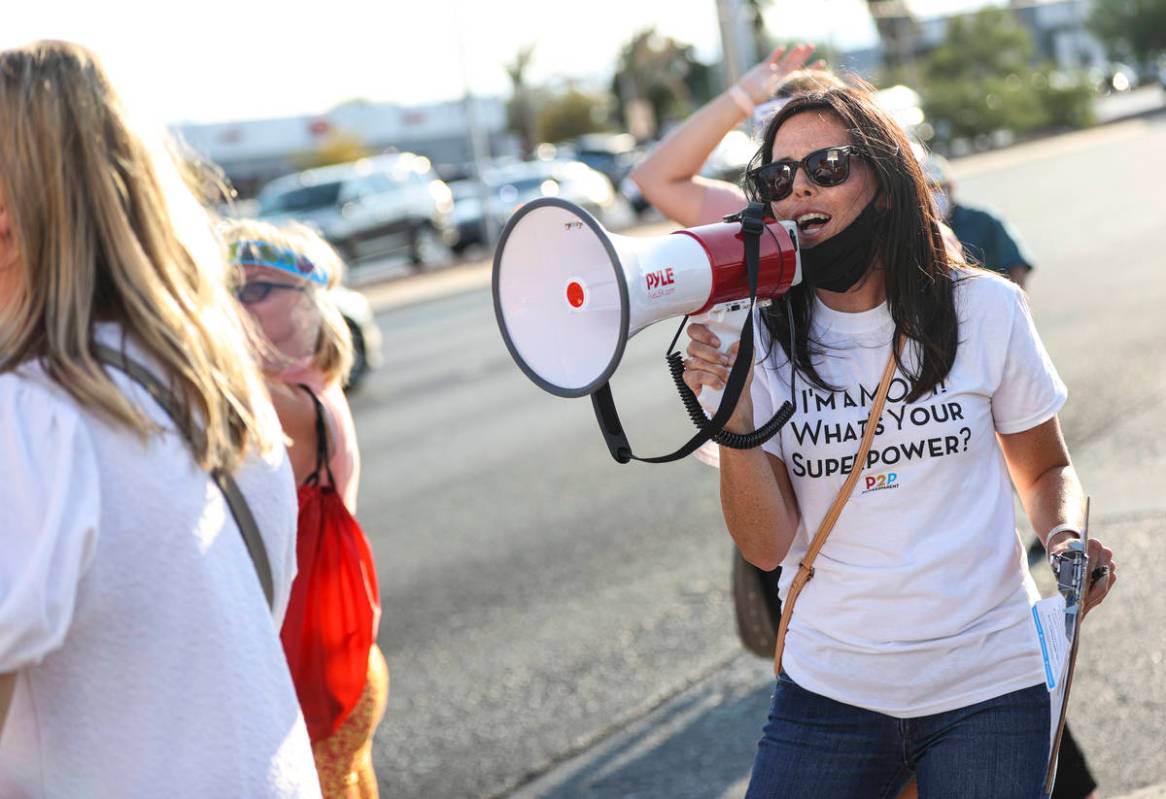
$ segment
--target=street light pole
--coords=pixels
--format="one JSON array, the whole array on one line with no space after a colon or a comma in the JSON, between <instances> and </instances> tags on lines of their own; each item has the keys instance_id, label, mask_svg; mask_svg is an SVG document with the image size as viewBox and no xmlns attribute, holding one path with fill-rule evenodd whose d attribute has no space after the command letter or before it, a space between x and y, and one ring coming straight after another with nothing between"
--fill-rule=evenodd
<instances>
[{"instance_id":1,"label":"street light pole","mask_svg":"<svg viewBox=\"0 0 1166 799\"><path fill-rule=\"evenodd\" d=\"M726 87L733 85L756 60L755 50L750 23L751 13L742 0L716 0L722 45L723 59L722 69Z\"/></svg>"},{"instance_id":2,"label":"street light pole","mask_svg":"<svg viewBox=\"0 0 1166 799\"><path fill-rule=\"evenodd\" d=\"M458 0L453 0L453 16L455 31L455 40L458 51L463 83L463 114L465 119L473 169L473 178L477 184L479 199L482 211L481 222L481 234L487 247L492 247L497 237L497 226L491 211L489 190L483 178L485 165L490 158L489 144L484 135L478 120L476 99L470 85L466 51L463 39Z\"/></svg>"}]
</instances>

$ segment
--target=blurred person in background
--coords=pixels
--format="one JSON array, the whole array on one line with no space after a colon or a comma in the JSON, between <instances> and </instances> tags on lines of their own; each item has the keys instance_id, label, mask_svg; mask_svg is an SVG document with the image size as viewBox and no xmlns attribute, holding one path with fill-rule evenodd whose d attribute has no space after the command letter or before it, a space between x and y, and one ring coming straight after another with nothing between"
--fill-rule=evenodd
<instances>
[{"instance_id":1,"label":"blurred person in background","mask_svg":"<svg viewBox=\"0 0 1166 799\"><path fill-rule=\"evenodd\" d=\"M0 797L319 797L308 738L278 636L295 571L295 493L279 427L235 304L225 289L225 258L206 214L185 187L171 158L155 152L131 124L101 65L85 48L61 42L42 42L0 52L0 469L0 784ZM266 587L224 497L207 472L233 475L253 515L272 577ZM162 384L156 395L98 359L99 344L138 361ZM173 393L174 417L155 399Z\"/></svg>"},{"instance_id":2,"label":"blurred person in background","mask_svg":"<svg viewBox=\"0 0 1166 799\"><path fill-rule=\"evenodd\" d=\"M795 97L770 121L746 183L753 198L799 226L805 280L780 302L761 310L758 351L764 354L725 429L748 433L786 400L799 403L803 432L790 423L760 450L721 450L721 500L728 528L744 555L761 568L801 563L810 548L810 532L843 495L853 435L819 439L802 434L810 426L876 432L878 463L928 432L895 424L910 406L914 427L945 422L914 413L941 404L966 425L965 449L950 435L948 451L929 449L896 469L897 491L868 490L851 498L819 558L787 633L769 719L754 762L748 797L855 797L896 794L915 774L921 795L1039 797L1049 753L1050 703L1029 607L1039 595L1021 561L1011 494L1013 483L1053 558L1079 534L1084 497L1061 436L1056 414L1068 395L1035 333L1022 290L947 253L925 180L902 129L861 89L831 89ZM705 385L723 388L735 349L724 356L709 329L693 324L684 381L696 392ZM1088 609L1102 602L1117 576L1111 552L1095 537L1087 545L1097 576L1084 603ZM897 388L878 427L869 428L867 393L896 375ZM934 489L957 482L977 485L979 490L954 493ZM789 592L795 576L782 574L783 592Z\"/></svg>"},{"instance_id":3,"label":"blurred person in background","mask_svg":"<svg viewBox=\"0 0 1166 799\"><path fill-rule=\"evenodd\" d=\"M310 228L292 223L280 226L254 221L225 221L222 230L236 271L236 296L262 333L258 343L271 394L288 442L288 450L297 486L318 482L330 486L340 495L349 513L355 515L361 462L353 419L343 387L353 359L350 331L330 297L330 291L342 281L343 263L332 247ZM382 652L374 641L368 652L364 687L356 704L334 733L311 742L325 799L369 799L379 794L371 757L371 739L386 709L390 678ZM302 588L298 579L292 597Z\"/></svg>"},{"instance_id":4,"label":"blurred person in background","mask_svg":"<svg viewBox=\"0 0 1166 799\"><path fill-rule=\"evenodd\" d=\"M955 184L949 164L942 156L925 152L917 146L916 153L924 169L938 213L951 229L962 247L966 257L973 261L1008 277L1022 288L1025 288L1029 272L1034 268L1032 260L1016 234L1004 220L984 209L967 206L956 202Z\"/></svg>"}]
</instances>

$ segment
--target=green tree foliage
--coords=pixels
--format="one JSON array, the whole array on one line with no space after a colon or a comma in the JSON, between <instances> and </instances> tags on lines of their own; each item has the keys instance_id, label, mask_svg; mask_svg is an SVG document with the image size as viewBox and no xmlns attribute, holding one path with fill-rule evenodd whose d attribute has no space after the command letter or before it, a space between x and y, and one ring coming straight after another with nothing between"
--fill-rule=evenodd
<instances>
[{"instance_id":1,"label":"green tree foliage","mask_svg":"<svg viewBox=\"0 0 1166 799\"><path fill-rule=\"evenodd\" d=\"M542 140L550 142L565 141L587 133L599 132L607 129L608 107L606 99L585 93L574 88L569 88L565 93L548 99L542 104L538 117L538 128Z\"/></svg>"},{"instance_id":2,"label":"green tree foliage","mask_svg":"<svg viewBox=\"0 0 1166 799\"><path fill-rule=\"evenodd\" d=\"M1127 55L1144 64L1154 57L1166 52L1166 0L1094 0L1092 12L1088 20L1089 27L1112 48Z\"/></svg>"},{"instance_id":3,"label":"green tree foliage","mask_svg":"<svg viewBox=\"0 0 1166 799\"><path fill-rule=\"evenodd\" d=\"M1033 75L1033 84L1040 98L1041 104L1047 114L1046 126L1057 128L1081 128L1093 124L1095 120L1093 105L1096 89L1094 84L1085 74L1067 75L1056 72L1050 68L1044 68Z\"/></svg>"},{"instance_id":4,"label":"green tree foliage","mask_svg":"<svg viewBox=\"0 0 1166 799\"><path fill-rule=\"evenodd\" d=\"M659 35L652 27L636 34L621 50L612 88L618 100L617 115L622 125L627 123L623 118L623 110L629 103L639 100L646 101L651 107L658 127L667 120L682 119L713 96L715 80L709 67L695 58L693 46Z\"/></svg>"},{"instance_id":5,"label":"green tree foliage","mask_svg":"<svg viewBox=\"0 0 1166 799\"><path fill-rule=\"evenodd\" d=\"M1077 126L1088 123L1091 112L1091 92L1085 84L1055 75L1047 68L1035 69L1031 64L1034 48L1028 32L1008 9L986 8L975 14L952 19L944 43L926 57L924 64L926 78L923 93L925 110L943 139L962 137L972 138L999 130L1021 133L1053 126Z\"/></svg>"},{"instance_id":6,"label":"green tree foliage","mask_svg":"<svg viewBox=\"0 0 1166 799\"><path fill-rule=\"evenodd\" d=\"M929 78L936 80L977 80L1018 73L1028 67L1034 48L1029 34L1009 10L989 7L971 15L953 17L950 22L944 43L927 57L926 65Z\"/></svg>"}]
</instances>

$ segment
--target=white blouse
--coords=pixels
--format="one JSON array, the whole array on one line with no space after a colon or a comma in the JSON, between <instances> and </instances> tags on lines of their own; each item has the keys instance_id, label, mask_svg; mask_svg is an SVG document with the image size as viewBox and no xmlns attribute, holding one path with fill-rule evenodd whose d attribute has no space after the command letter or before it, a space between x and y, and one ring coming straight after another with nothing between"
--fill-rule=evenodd
<instances>
[{"instance_id":1,"label":"white blouse","mask_svg":"<svg viewBox=\"0 0 1166 799\"><path fill-rule=\"evenodd\" d=\"M259 525L273 570L276 612L271 614L238 530L218 488L199 467L167 416L140 387L114 369L113 379L163 430L146 440L79 405L34 364L0 376L0 673L17 672L15 695L0 738L0 797L319 797L310 746L278 636L295 570L296 495L284 448L265 458L254 456L235 475ZM120 347L119 329L105 324L98 337ZM129 354L148 364L150 360L131 344Z\"/></svg>"}]
</instances>

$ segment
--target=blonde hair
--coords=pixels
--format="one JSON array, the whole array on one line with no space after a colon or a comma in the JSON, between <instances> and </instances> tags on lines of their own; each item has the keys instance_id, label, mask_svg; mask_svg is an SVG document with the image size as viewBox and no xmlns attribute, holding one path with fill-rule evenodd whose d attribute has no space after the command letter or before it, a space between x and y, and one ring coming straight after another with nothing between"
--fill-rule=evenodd
<instances>
[{"instance_id":1,"label":"blonde hair","mask_svg":"<svg viewBox=\"0 0 1166 799\"><path fill-rule=\"evenodd\" d=\"M297 223L286 223L279 226L251 219L237 219L223 221L220 226L221 235L228 244L244 241L262 241L284 250L306 257L327 276L327 283L322 290L316 290L316 284L310 283L309 297L313 300L320 315L321 324L320 332L309 365L313 369L320 373L326 383L346 381L352 367L354 358L351 332L329 292L341 284L345 268L344 263L333 247L311 228ZM236 285L240 278L239 269L231 276Z\"/></svg>"},{"instance_id":2,"label":"blonde hair","mask_svg":"<svg viewBox=\"0 0 1166 799\"><path fill-rule=\"evenodd\" d=\"M207 433L194 449L202 467L233 469L252 446L267 453L280 443L279 431L264 408L269 402L236 307L226 290L224 252L203 209L185 186L170 155L154 151L131 124L95 55L75 44L47 41L0 52L0 188L11 218L18 288L0 324L0 371L10 370L31 359L39 360L48 375L78 401L145 437L156 429L144 412L125 397L90 352L96 321L115 320L158 361L184 409L180 424L200 423Z\"/></svg>"}]
</instances>

